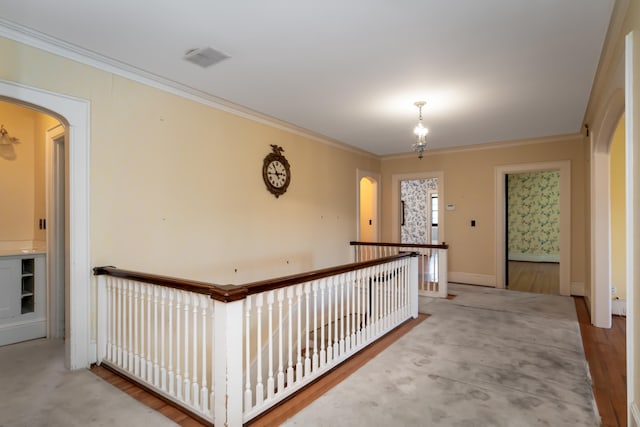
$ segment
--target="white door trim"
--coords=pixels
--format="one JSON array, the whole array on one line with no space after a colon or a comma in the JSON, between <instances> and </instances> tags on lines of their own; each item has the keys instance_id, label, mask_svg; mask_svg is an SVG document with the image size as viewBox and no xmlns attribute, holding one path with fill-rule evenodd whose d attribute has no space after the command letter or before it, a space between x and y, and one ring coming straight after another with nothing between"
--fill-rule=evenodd
<instances>
[{"instance_id":1,"label":"white door trim","mask_svg":"<svg viewBox=\"0 0 640 427\"><path fill-rule=\"evenodd\" d=\"M518 173L559 170L560 174L560 295L570 296L571 288L570 278L571 266L571 164L570 160L561 161L495 166L495 183L496 241L496 288L505 288L505 279L504 275L506 254L505 235L505 175L513 173Z\"/></svg>"},{"instance_id":2,"label":"white door trim","mask_svg":"<svg viewBox=\"0 0 640 427\"><path fill-rule=\"evenodd\" d=\"M55 93L5 80L0 80L0 98L4 98L8 101L22 104L58 118L65 125L67 133L69 184L68 192L69 206L68 212L69 218L69 287L67 291L66 318L68 324L65 341L66 350L65 365L71 369L87 368L93 361L95 343L91 343L90 291L91 285L89 230L89 181L90 177L89 132L90 105L89 101Z\"/></svg>"},{"instance_id":3,"label":"white door trim","mask_svg":"<svg viewBox=\"0 0 640 427\"><path fill-rule=\"evenodd\" d=\"M445 191L444 172L440 171L435 171L431 172L423 172L403 174L392 174L392 210L391 214L392 234L392 242L396 243L400 243L400 229L401 225L400 218L401 205L400 201L401 193L400 185L401 181L410 180L420 180L424 179L437 178L438 182L438 205L439 217L438 232L439 236L438 240L441 242L446 242L445 237L445 220L444 209Z\"/></svg>"},{"instance_id":4,"label":"white door trim","mask_svg":"<svg viewBox=\"0 0 640 427\"><path fill-rule=\"evenodd\" d=\"M64 242L64 236L66 232L64 213L64 207L61 213L59 209L60 203L65 207L64 194L61 201L58 189L60 185L58 179L66 177L64 162L59 162L60 155L64 156L66 142L64 141L65 133L64 126L58 125L46 131L46 167L46 211L47 225L46 230L47 300L47 312L48 330L47 337L52 338L64 338L64 331L65 315L61 310L65 310L65 270L60 261L65 260L64 248L60 248L60 244ZM63 138L63 149L59 148L58 141ZM59 213L63 214L62 219Z\"/></svg>"}]
</instances>

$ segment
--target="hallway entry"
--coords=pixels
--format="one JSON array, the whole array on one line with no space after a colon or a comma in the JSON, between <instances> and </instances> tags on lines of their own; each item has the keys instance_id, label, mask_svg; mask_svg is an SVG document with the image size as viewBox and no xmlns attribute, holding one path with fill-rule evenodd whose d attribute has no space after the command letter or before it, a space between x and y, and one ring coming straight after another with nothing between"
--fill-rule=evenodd
<instances>
[{"instance_id":1,"label":"hallway entry","mask_svg":"<svg viewBox=\"0 0 640 427\"><path fill-rule=\"evenodd\" d=\"M505 282L505 287L509 289L536 293L559 294L560 250L560 172L556 171L538 171L509 174L505 175L505 205L506 211L505 234L507 252Z\"/></svg>"}]
</instances>

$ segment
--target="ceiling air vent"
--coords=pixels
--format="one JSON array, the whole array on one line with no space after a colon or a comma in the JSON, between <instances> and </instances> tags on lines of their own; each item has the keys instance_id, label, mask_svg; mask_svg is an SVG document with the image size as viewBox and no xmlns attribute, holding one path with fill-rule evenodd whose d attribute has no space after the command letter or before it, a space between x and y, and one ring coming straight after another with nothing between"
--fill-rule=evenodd
<instances>
[{"instance_id":1,"label":"ceiling air vent","mask_svg":"<svg viewBox=\"0 0 640 427\"><path fill-rule=\"evenodd\" d=\"M216 50L210 47L204 47L206 48L194 49L190 50L185 54L184 59L200 66L206 68L219 62L230 57L230 56L222 52Z\"/></svg>"}]
</instances>

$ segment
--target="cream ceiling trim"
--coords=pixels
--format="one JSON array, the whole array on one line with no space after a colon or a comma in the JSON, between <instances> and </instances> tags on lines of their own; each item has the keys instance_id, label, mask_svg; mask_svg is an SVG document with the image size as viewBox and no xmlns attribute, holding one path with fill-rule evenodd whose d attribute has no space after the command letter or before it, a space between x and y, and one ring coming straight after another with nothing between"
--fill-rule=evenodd
<instances>
[{"instance_id":1,"label":"cream ceiling trim","mask_svg":"<svg viewBox=\"0 0 640 427\"><path fill-rule=\"evenodd\" d=\"M0 18L0 36L81 63L175 95L187 99L263 124L298 135L305 138L344 150L376 159L381 159L377 155L357 148L342 142L242 106L145 71L121 62L46 35L4 19Z\"/></svg>"}]
</instances>

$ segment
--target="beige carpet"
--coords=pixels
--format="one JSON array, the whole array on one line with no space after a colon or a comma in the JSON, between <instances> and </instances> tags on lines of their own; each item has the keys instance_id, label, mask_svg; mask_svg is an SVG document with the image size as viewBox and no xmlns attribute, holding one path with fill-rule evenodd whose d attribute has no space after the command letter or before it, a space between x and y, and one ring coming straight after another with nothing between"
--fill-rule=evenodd
<instances>
[{"instance_id":1,"label":"beige carpet","mask_svg":"<svg viewBox=\"0 0 640 427\"><path fill-rule=\"evenodd\" d=\"M421 311L432 315L355 373L286 422L284 426L397 426L516 427L537 426L570 427L599 426L598 419L574 305L572 298L501 290L471 286L451 285L450 291L458 296L452 300L421 300Z\"/></svg>"},{"instance_id":2,"label":"beige carpet","mask_svg":"<svg viewBox=\"0 0 640 427\"><path fill-rule=\"evenodd\" d=\"M173 422L110 385L87 370L69 371L64 368L64 341L40 339L23 343L0 347L0 427L31 427L50 426L54 427L93 426L175 426Z\"/></svg>"}]
</instances>

